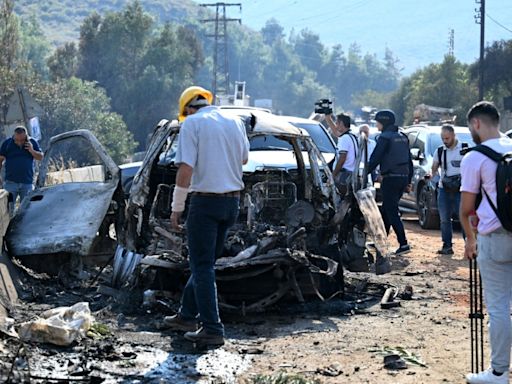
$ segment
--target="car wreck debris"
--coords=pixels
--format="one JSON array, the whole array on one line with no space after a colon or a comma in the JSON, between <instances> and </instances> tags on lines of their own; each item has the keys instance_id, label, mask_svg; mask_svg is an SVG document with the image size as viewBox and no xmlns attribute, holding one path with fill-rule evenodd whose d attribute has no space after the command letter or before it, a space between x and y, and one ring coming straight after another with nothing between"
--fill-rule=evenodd
<instances>
[{"instance_id":1,"label":"car wreck debris","mask_svg":"<svg viewBox=\"0 0 512 384\"><path fill-rule=\"evenodd\" d=\"M115 241L111 235L111 226L122 221L122 214L124 210L124 201L119 183L119 169L92 133L85 130L62 133L52 138L45 156L41 164L35 189L21 204L10 224L6 236L6 241L10 256L16 257L33 270L57 275L65 263L71 269L79 267L82 262L95 264L102 259L108 260L115 247Z\"/></svg>"},{"instance_id":2,"label":"car wreck debris","mask_svg":"<svg viewBox=\"0 0 512 384\"><path fill-rule=\"evenodd\" d=\"M46 343L62 346L68 346L81 337L85 337L92 325L93 319L87 302L80 302L70 307L61 307L48 310L42 313L38 319L20 324L18 330L21 340L28 341Z\"/></svg>"},{"instance_id":3,"label":"car wreck debris","mask_svg":"<svg viewBox=\"0 0 512 384\"><path fill-rule=\"evenodd\" d=\"M367 261L364 257L367 231L374 237L377 250L377 273L388 273L387 250L384 227L371 190L361 190L361 182L354 190L359 192L341 204L330 170L315 144L306 132L270 114L233 110L239 117L245 120L251 147L248 164L244 166L244 180L245 188L242 192L239 220L229 232L224 251L215 266L220 308L227 310L245 312L260 311L286 297L293 297L300 302L312 295L323 299L343 291L343 264L352 267L359 263L364 270L368 270ZM141 167L134 178L126 208L125 220L114 259L113 286L118 288L125 286L168 291L178 298L189 274L185 233L172 233L169 220L171 203L177 169L173 162L180 128L178 122L162 120L155 129Z\"/></svg>"}]
</instances>

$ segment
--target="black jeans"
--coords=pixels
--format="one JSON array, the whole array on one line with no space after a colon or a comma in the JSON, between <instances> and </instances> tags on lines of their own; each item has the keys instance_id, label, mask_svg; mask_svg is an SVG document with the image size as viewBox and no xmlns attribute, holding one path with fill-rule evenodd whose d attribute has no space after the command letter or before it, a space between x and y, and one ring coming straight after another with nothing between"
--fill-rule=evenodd
<instances>
[{"instance_id":1,"label":"black jeans","mask_svg":"<svg viewBox=\"0 0 512 384\"><path fill-rule=\"evenodd\" d=\"M388 235L391 227L392 227L396 234L400 246L406 245L407 241L404 228L399 213L399 209L398 207L399 201L408 183L408 178L401 176L387 176L383 178L381 185L382 197L382 214L385 228Z\"/></svg>"},{"instance_id":2,"label":"black jeans","mask_svg":"<svg viewBox=\"0 0 512 384\"><path fill-rule=\"evenodd\" d=\"M189 260L191 275L184 289L180 311L181 315L186 319L194 319L198 317L204 329L209 333L223 335L224 329L219 316L214 266L216 258L222 253L228 229L235 223L238 216L239 206L239 197L191 196L189 211L186 223L189 252Z\"/></svg>"}]
</instances>

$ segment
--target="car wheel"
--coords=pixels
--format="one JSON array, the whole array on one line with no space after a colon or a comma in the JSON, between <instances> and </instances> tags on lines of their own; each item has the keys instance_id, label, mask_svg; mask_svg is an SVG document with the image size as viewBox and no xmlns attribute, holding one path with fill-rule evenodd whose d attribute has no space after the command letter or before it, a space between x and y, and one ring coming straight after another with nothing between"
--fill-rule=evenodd
<instances>
[{"instance_id":1,"label":"car wheel","mask_svg":"<svg viewBox=\"0 0 512 384\"><path fill-rule=\"evenodd\" d=\"M418 216L420 226L424 229L438 229L440 225L438 213L434 212L431 206L431 201L430 194L426 187L422 186L418 196L417 206Z\"/></svg>"}]
</instances>

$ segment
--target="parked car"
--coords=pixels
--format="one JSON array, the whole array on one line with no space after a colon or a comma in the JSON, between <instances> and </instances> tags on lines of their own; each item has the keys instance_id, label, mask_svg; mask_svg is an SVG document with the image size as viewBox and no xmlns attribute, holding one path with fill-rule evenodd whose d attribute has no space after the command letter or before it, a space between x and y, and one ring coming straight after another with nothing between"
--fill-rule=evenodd
<instances>
[{"instance_id":1,"label":"parked car","mask_svg":"<svg viewBox=\"0 0 512 384\"><path fill-rule=\"evenodd\" d=\"M410 193L405 193L400 201L400 207L407 209L417 211L420 226L425 229L436 229L440 227L439 215L437 205L437 184L439 177L434 177L426 180L425 175L430 174L433 160L438 147L442 145L441 132L441 126L414 125L404 129L404 133L408 136L409 142L409 146L413 160L414 172L412 180L413 187ZM458 126L454 128L458 140L469 145L470 147L475 145L472 139L471 134L468 128Z\"/></svg>"}]
</instances>

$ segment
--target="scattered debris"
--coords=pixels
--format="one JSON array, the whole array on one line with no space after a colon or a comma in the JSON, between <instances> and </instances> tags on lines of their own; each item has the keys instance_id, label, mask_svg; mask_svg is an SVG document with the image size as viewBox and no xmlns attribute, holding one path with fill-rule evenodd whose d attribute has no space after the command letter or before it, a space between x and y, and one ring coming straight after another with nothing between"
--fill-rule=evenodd
<instances>
[{"instance_id":1,"label":"scattered debris","mask_svg":"<svg viewBox=\"0 0 512 384\"><path fill-rule=\"evenodd\" d=\"M397 295L397 290L394 288L387 288L382 298L380 305L382 309L388 309L400 306L400 302L394 301Z\"/></svg>"},{"instance_id":2,"label":"scattered debris","mask_svg":"<svg viewBox=\"0 0 512 384\"><path fill-rule=\"evenodd\" d=\"M326 367L317 369L317 373L321 374L322 375L332 377L336 377L344 373L342 369L341 364L337 363L333 363Z\"/></svg>"},{"instance_id":3,"label":"scattered debris","mask_svg":"<svg viewBox=\"0 0 512 384\"><path fill-rule=\"evenodd\" d=\"M413 287L410 285L406 285L403 290L400 294L400 298L404 300L412 300L413 296Z\"/></svg>"},{"instance_id":4,"label":"scattered debris","mask_svg":"<svg viewBox=\"0 0 512 384\"><path fill-rule=\"evenodd\" d=\"M394 370L407 369L407 363L397 354L391 354L384 356L384 367L387 369Z\"/></svg>"},{"instance_id":5,"label":"scattered debris","mask_svg":"<svg viewBox=\"0 0 512 384\"><path fill-rule=\"evenodd\" d=\"M405 362L426 368L428 367L426 363L422 361L420 357L409 351L403 348L398 346L394 348L387 346L379 349L370 349L370 352L376 353L380 355L387 356L397 356ZM398 359L396 357L392 357L388 359L391 361Z\"/></svg>"},{"instance_id":6,"label":"scattered debris","mask_svg":"<svg viewBox=\"0 0 512 384\"><path fill-rule=\"evenodd\" d=\"M70 307L60 307L43 312L38 319L20 324L18 328L18 332L22 340L44 343L48 343L63 346L68 346L81 337L84 337L91 327L93 319L87 302L80 302Z\"/></svg>"}]
</instances>

